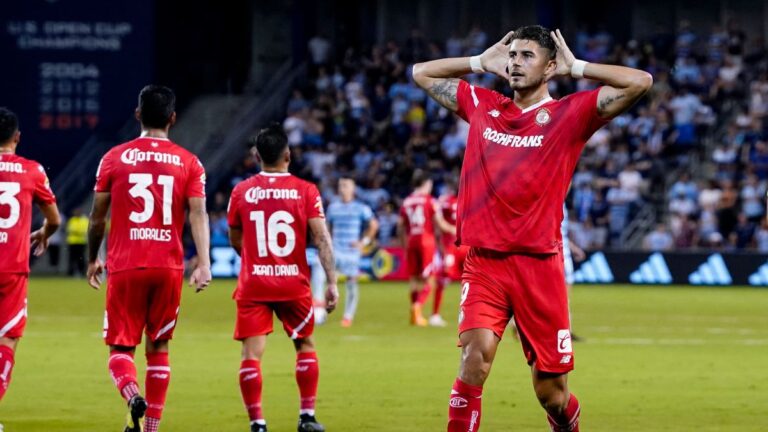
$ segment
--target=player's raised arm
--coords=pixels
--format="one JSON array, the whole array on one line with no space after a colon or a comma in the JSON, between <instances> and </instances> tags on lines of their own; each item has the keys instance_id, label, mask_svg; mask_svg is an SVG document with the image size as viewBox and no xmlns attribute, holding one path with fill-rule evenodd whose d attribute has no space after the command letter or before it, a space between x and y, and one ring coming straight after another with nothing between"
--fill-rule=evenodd
<instances>
[{"instance_id":1,"label":"player's raised arm","mask_svg":"<svg viewBox=\"0 0 768 432\"><path fill-rule=\"evenodd\" d=\"M604 118L612 118L626 111L644 95L651 87L653 83L652 75L644 71L622 66L588 63L582 60L577 60L568 47L559 29L550 33L557 48L555 75L570 75L577 79L583 77L593 80L600 81L606 84L600 90L597 101L598 114Z\"/></svg>"},{"instance_id":2,"label":"player's raised arm","mask_svg":"<svg viewBox=\"0 0 768 432\"><path fill-rule=\"evenodd\" d=\"M55 233L61 224L61 218L56 204L54 203L40 205L39 207L44 217L44 222L42 227L31 233L31 240L34 256L40 256L44 253L48 246L48 238Z\"/></svg>"},{"instance_id":3,"label":"player's raised arm","mask_svg":"<svg viewBox=\"0 0 768 432\"><path fill-rule=\"evenodd\" d=\"M100 248L106 231L107 215L110 206L111 198L111 193L107 192L95 192L92 209L89 217L88 236L88 263L87 276L89 285L98 290L101 283L101 276L103 272L103 264L98 258L98 253Z\"/></svg>"},{"instance_id":4,"label":"player's raised arm","mask_svg":"<svg viewBox=\"0 0 768 432\"><path fill-rule=\"evenodd\" d=\"M506 69L510 39L513 32L509 32L507 35L480 55L471 57L451 58L441 59L415 64L413 68L413 80L434 99L443 106L455 112L458 108L457 97L457 90L459 82L458 77L474 72L476 73L489 72L508 80L509 76Z\"/></svg>"},{"instance_id":5,"label":"player's raised arm","mask_svg":"<svg viewBox=\"0 0 768 432\"><path fill-rule=\"evenodd\" d=\"M196 292L200 292L208 286L212 278L210 266L210 227L205 205L205 198L192 197L188 199L189 207L189 219L191 227L191 231L196 248L198 259L198 263L190 278L190 283L196 287Z\"/></svg>"},{"instance_id":6,"label":"player's raised arm","mask_svg":"<svg viewBox=\"0 0 768 432\"><path fill-rule=\"evenodd\" d=\"M316 217L308 219L308 225L318 251L320 261L326 275L327 284L326 295L326 308L328 312L333 311L337 305L339 294L338 294L334 255L331 236L324 217Z\"/></svg>"}]
</instances>

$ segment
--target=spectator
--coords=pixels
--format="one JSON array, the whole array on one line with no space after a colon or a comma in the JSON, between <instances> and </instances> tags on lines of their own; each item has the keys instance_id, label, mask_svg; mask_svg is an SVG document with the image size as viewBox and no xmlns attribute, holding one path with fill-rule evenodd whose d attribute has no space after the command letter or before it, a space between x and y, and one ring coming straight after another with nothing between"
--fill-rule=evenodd
<instances>
[{"instance_id":1,"label":"spectator","mask_svg":"<svg viewBox=\"0 0 768 432\"><path fill-rule=\"evenodd\" d=\"M67 274L70 276L85 276L86 260L85 254L86 250L88 225L88 218L84 216L81 208L75 208L69 218L66 225L68 252L68 267Z\"/></svg>"},{"instance_id":2,"label":"spectator","mask_svg":"<svg viewBox=\"0 0 768 432\"><path fill-rule=\"evenodd\" d=\"M672 249L674 245L674 239L667 229L666 225L663 223L657 223L655 230L646 235L643 241L643 249L647 251L668 251Z\"/></svg>"}]
</instances>

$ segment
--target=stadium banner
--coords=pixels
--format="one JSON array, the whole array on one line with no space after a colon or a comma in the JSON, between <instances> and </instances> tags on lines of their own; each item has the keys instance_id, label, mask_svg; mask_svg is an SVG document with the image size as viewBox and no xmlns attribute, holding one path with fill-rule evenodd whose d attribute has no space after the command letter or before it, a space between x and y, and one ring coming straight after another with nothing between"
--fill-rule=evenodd
<instances>
[{"instance_id":1,"label":"stadium banner","mask_svg":"<svg viewBox=\"0 0 768 432\"><path fill-rule=\"evenodd\" d=\"M729 285L739 285L768 287L768 254L721 252L637 252L596 251L589 253L584 261L575 264L574 280L578 284L627 284L650 285L702 285L706 286ZM370 249L361 259L361 280L373 280L408 281L404 250L399 247L385 247ZM229 278L237 276L240 266L240 258L231 247L213 247L212 252L212 271L214 277Z\"/></svg>"},{"instance_id":2,"label":"stadium banner","mask_svg":"<svg viewBox=\"0 0 768 432\"><path fill-rule=\"evenodd\" d=\"M712 286L735 285L768 287L768 254L727 252L717 251L677 252L629 252L595 251L588 254L586 260L575 264L574 281L578 284L609 284L613 283L651 285L697 285Z\"/></svg>"},{"instance_id":3,"label":"stadium banner","mask_svg":"<svg viewBox=\"0 0 768 432\"><path fill-rule=\"evenodd\" d=\"M25 0L4 2L0 22L0 48L8 62L0 71L1 105L13 110L19 117L22 142L18 154L40 161L48 169L49 175L54 178L81 146L95 133L112 134L131 117L137 103L137 95L142 86L150 82L154 72L154 0L135 0L128 2L81 0Z\"/></svg>"}]
</instances>

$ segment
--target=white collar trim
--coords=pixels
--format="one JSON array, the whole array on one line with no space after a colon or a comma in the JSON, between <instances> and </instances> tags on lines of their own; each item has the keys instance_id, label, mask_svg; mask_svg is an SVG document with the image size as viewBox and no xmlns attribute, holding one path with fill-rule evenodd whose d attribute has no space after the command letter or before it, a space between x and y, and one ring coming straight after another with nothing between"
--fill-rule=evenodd
<instances>
[{"instance_id":1,"label":"white collar trim","mask_svg":"<svg viewBox=\"0 0 768 432\"><path fill-rule=\"evenodd\" d=\"M147 136L146 133L147 132L142 132L139 137L139 138L143 138L155 140L166 141L171 141L167 138L164 138Z\"/></svg>"},{"instance_id":2,"label":"white collar trim","mask_svg":"<svg viewBox=\"0 0 768 432\"><path fill-rule=\"evenodd\" d=\"M537 103L528 107L524 109L522 109L522 113L526 113L531 111L553 100L552 96L548 96Z\"/></svg>"},{"instance_id":3,"label":"white collar trim","mask_svg":"<svg viewBox=\"0 0 768 432\"><path fill-rule=\"evenodd\" d=\"M269 177L280 177L292 175L289 173L270 173L262 171L258 174L261 175Z\"/></svg>"}]
</instances>

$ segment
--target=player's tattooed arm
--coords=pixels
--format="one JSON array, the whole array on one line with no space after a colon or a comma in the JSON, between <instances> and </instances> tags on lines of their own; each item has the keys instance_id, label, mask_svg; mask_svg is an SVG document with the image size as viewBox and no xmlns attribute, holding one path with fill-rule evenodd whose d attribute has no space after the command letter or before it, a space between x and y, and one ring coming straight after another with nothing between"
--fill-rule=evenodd
<instances>
[{"instance_id":1,"label":"player's tattooed arm","mask_svg":"<svg viewBox=\"0 0 768 432\"><path fill-rule=\"evenodd\" d=\"M318 249L318 252L321 264L324 270L328 281L336 281L335 266L335 262L333 252L332 240L324 218L311 218L309 221L309 226L314 242Z\"/></svg>"},{"instance_id":2,"label":"player's tattooed arm","mask_svg":"<svg viewBox=\"0 0 768 432\"><path fill-rule=\"evenodd\" d=\"M102 243L105 234L107 221L107 215L111 201L111 194L106 192L97 192L94 197L92 209L89 217L88 236L88 259L90 263L96 262L98 258L98 253Z\"/></svg>"},{"instance_id":3,"label":"player's tattooed arm","mask_svg":"<svg viewBox=\"0 0 768 432\"><path fill-rule=\"evenodd\" d=\"M616 103L625 98L626 94L620 91L613 94L610 93L614 92L608 92L609 94L606 94L605 97L598 99L598 113L603 116L609 112L611 105Z\"/></svg>"},{"instance_id":4,"label":"player's tattooed arm","mask_svg":"<svg viewBox=\"0 0 768 432\"><path fill-rule=\"evenodd\" d=\"M456 111L458 109L457 96L457 92L459 83L459 79L455 78L450 78L446 79L434 79L429 87L425 89L430 96L442 106L452 111Z\"/></svg>"}]
</instances>

